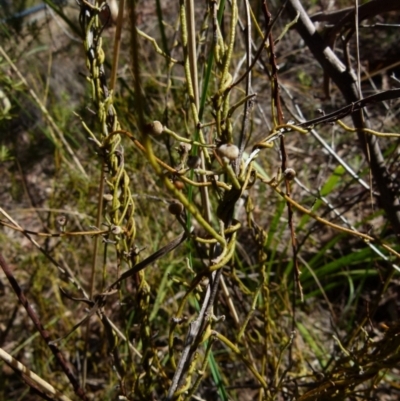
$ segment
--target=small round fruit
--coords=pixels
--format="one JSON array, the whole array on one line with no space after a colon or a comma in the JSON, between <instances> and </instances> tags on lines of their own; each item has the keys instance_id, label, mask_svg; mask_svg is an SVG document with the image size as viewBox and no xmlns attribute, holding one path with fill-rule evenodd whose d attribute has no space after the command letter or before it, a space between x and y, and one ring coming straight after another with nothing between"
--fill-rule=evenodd
<instances>
[{"instance_id":1,"label":"small round fruit","mask_svg":"<svg viewBox=\"0 0 400 401\"><path fill-rule=\"evenodd\" d=\"M182 142L180 142L179 145L178 149L177 147L178 152L180 155L187 154L189 153L192 147L192 145L188 143Z\"/></svg>"},{"instance_id":2,"label":"small round fruit","mask_svg":"<svg viewBox=\"0 0 400 401\"><path fill-rule=\"evenodd\" d=\"M192 169L195 169L200 168L201 162L201 158L198 156L196 156L190 155L187 161L187 166Z\"/></svg>"},{"instance_id":3,"label":"small round fruit","mask_svg":"<svg viewBox=\"0 0 400 401\"><path fill-rule=\"evenodd\" d=\"M66 231L65 230L65 227L68 221L68 219L66 215L65 214L61 214L57 216L56 221L57 228L62 232Z\"/></svg>"},{"instance_id":4,"label":"small round fruit","mask_svg":"<svg viewBox=\"0 0 400 401\"><path fill-rule=\"evenodd\" d=\"M111 232L116 235L122 234L123 230L120 226L112 225L111 228Z\"/></svg>"},{"instance_id":5,"label":"small round fruit","mask_svg":"<svg viewBox=\"0 0 400 401\"><path fill-rule=\"evenodd\" d=\"M113 195L109 193L105 194L103 194L103 199L107 202L111 202L113 199Z\"/></svg>"},{"instance_id":6,"label":"small round fruit","mask_svg":"<svg viewBox=\"0 0 400 401\"><path fill-rule=\"evenodd\" d=\"M162 124L158 121L157 120L150 123L146 124L145 128L147 133L150 135L157 136L162 134L164 130L164 128Z\"/></svg>"},{"instance_id":7,"label":"small round fruit","mask_svg":"<svg viewBox=\"0 0 400 401\"><path fill-rule=\"evenodd\" d=\"M283 173L286 180L291 181L296 177L296 171L292 168L287 168Z\"/></svg>"},{"instance_id":8,"label":"small round fruit","mask_svg":"<svg viewBox=\"0 0 400 401\"><path fill-rule=\"evenodd\" d=\"M218 147L217 152L218 150L218 154L222 157L225 157L231 161L232 161L238 158L239 154L239 149L236 145L228 143L229 144L224 144Z\"/></svg>"},{"instance_id":9,"label":"small round fruit","mask_svg":"<svg viewBox=\"0 0 400 401\"><path fill-rule=\"evenodd\" d=\"M183 190L184 186L184 183L183 182L179 180L175 180L173 183L176 189L181 190Z\"/></svg>"},{"instance_id":10,"label":"small round fruit","mask_svg":"<svg viewBox=\"0 0 400 401\"><path fill-rule=\"evenodd\" d=\"M177 201L172 201L169 206L168 209L168 210L172 215L179 216L183 211L184 209L183 204Z\"/></svg>"}]
</instances>

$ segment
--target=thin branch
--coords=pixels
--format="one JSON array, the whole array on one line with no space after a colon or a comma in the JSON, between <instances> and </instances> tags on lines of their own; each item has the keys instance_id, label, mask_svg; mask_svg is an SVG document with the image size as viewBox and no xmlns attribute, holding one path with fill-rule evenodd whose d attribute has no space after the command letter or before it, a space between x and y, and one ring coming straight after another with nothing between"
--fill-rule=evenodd
<instances>
[{"instance_id":1,"label":"thin branch","mask_svg":"<svg viewBox=\"0 0 400 401\"><path fill-rule=\"evenodd\" d=\"M346 101L351 104L364 101L359 99L357 87L357 79L352 72L348 71L329 46L324 41L317 32L315 27L303 7L299 0L289 0L287 7L290 17L293 18L299 13L300 17L296 25L296 28L302 38L324 70L338 87L342 93ZM400 237L400 203L391 189L391 180L386 171L384 158L380 149L377 138L366 134L363 132L356 132L363 151L366 157L370 162L372 173L380 194L379 199L380 204L387 216L396 234ZM362 113L359 111L352 113L353 125L358 128L364 128Z\"/></svg>"},{"instance_id":2,"label":"thin branch","mask_svg":"<svg viewBox=\"0 0 400 401\"><path fill-rule=\"evenodd\" d=\"M0 264L6 276L19 300L25 309L31 320L53 354L55 358L68 378L73 387L75 392L79 398L85 401L89 400L84 390L80 386L78 381L70 369L60 350L56 345L51 343L50 333L42 326L39 318L29 302L14 276L11 269L1 254L0 255Z\"/></svg>"}]
</instances>

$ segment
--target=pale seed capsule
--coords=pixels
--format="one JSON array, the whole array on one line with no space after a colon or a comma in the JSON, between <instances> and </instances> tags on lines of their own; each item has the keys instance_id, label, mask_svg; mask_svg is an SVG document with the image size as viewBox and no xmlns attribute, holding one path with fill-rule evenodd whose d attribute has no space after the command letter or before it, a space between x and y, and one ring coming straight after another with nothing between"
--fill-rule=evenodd
<instances>
[{"instance_id":1,"label":"pale seed capsule","mask_svg":"<svg viewBox=\"0 0 400 401\"><path fill-rule=\"evenodd\" d=\"M103 199L107 202L109 202L113 200L113 195L108 193L109 194L103 194Z\"/></svg>"},{"instance_id":2,"label":"pale seed capsule","mask_svg":"<svg viewBox=\"0 0 400 401\"><path fill-rule=\"evenodd\" d=\"M138 261L138 257L140 252L137 246L134 245L127 254L127 255L130 259L133 267L134 266L136 265Z\"/></svg>"},{"instance_id":3,"label":"pale seed capsule","mask_svg":"<svg viewBox=\"0 0 400 401\"><path fill-rule=\"evenodd\" d=\"M177 201L172 201L169 206L168 209L169 212L173 215L178 216L182 213L184 208L182 204L183 203L181 203Z\"/></svg>"},{"instance_id":4,"label":"pale seed capsule","mask_svg":"<svg viewBox=\"0 0 400 401\"><path fill-rule=\"evenodd\" d=\"M122 234L123 230L120 226L112 225L111 228L111 232L116 235Z\"/></svg>"},{"instance_id":5,"label":"pale seed capsule","mask_svg":"<svg viewBox=\"0 0 400 401\"><path fill-rule=\"evenodd\" d=\"M286 180L293 181L296 176L296 171L292 168L287 168L284 172L283 174Z\"/></svg>"},{"instance_id":6,"label":"pale seed capsule","mask_svg":"<svg viewBox=\"0 0 400 401\"><path fill-rule=\"evenodd\" d=\"M218 147L217 152L218 150L218 154L222 157L225 157L231 161L232 161L238 158L239 154L239 149L236 145L227 143L229 144L224 144Z\"/></svg>"},{"instance_id":7,"label":"pale seed capsule","mask_svg":"<svg viewBox=\"0 0 400 401\"><path fill-rule=\"evenodd\" d=\"M68 219L66 215L62 214L60 215L58 215L56 219L57 226L60 231L65 231L65 227L67 223Z\"/></svg>"},{"instance_id":8,"label":"pale seed capsule","mask_svg":"<svg viewBox=\"0 0 400 401\"><path fill-rule=\"evenodd\" d=\"M158 121L157 120L150 123L146 124L145 128L147 133L150 135L157 136L162 134L164 130L164 128L162 124Z\"/></svg>"},{"instance_id":9,"label":"pale seed capsule","mask_svg":"<svg viewBox=\"0 0 400 401\"><path fill-rule=\"evenodd\" d=\"M178 149L177 147L178 152L180 155L187 154L189 153L192 147L191 144L183 142L180 142L179 145Z\"/></svg>"}]
</instances>

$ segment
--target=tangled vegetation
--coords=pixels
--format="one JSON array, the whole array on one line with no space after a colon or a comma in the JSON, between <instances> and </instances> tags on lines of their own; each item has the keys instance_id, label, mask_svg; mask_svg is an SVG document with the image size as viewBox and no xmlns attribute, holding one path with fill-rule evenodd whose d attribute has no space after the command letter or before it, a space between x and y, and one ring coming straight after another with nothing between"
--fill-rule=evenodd
<instances>
[{"instance_id":1,"label":"tangled vegetation","mask_svg":"<svg viewBox=\"0 0 400 401\"><path fill-rule=\"evenodd\" d=\"M3 178L0 199L0 351L1 363L0 398L6 400L58 399L63 400L397 400L400 394L399 256L400 215L399 200L399 82L398 21L400 6L397 2L328 0L204 1L107 2L83 0L65 2L46 0L42 6L26 11L31 2L4 3L1 23L0 70L0 166Z\"/></svg>"}]
</instances>

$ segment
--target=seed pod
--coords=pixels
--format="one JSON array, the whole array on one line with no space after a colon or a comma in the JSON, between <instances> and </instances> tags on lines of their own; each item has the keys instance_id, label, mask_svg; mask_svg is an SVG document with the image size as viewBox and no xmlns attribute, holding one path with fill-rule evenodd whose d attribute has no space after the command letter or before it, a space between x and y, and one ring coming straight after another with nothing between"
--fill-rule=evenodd
<instances>
[{"instance_id":1,"label":"seed pod","mask_svg":"<svg viewBox=\"0 0 400 401\"><path fill-rule=\"evenodd\" d=\"M296 171L292 168L287 168L284 172L283 174L286 180L291 181L296 177Z\"/></svg>"},{"instance_id":2,"label":"seed pod","mask_svg":"<svg viewBox=\"0 0 400 401\"><path fill-rule=\"evenodd\" d=\"M163 133L164 129L163 125L158 121L157 120L150 123L146 124L145 129L147 134L155 136L161 135Z\"/></svg>"},{"instance_id":3,"label":"seed pod","mask_svg":"<svg viewBox=\"0 0 400 401\"><path fill-rule=\"evenodd\" d=\"M217 152L218 150L218 154L222 157L225 157L231 161L232 161L238 158L239 154L239 149L236 145L227 143L229 144L224 144L218 147Z\"/></svg>"},{"instance_id":4,"label":"seed pod","mask_svg":"<svg viewBox=\"0 0 400 401\"><path fill-rule=\"evenodd\" d=\"M182 204L182 203L179 202L174 200L174 201L171 202L168 208L168 211L173 215L178 216L183 212L184 208Z\"/></svg>"},{"instance_id":5,"label":"seed pod","mask_svg":"<svg viewBox=\"0 0 400 401\"><path fill-rule=\"evenodd\" d=\"M183 182L179 180L175 180L173 183L176 189L177 188L179 190L183 190L184 186L184 183Z\"/></svg>"},{"instance_id":6,"label":"seed pod","mask_svg":"<svg viewBox=\"0 0 400 401\"><path fill-rule=\"evenodd\" d=\"M181 142L180 141L179 146L177 149L178 153L182 156L182 155L187 154L189 153L192 147L191 144L183 142Z\"/></svg>"},{"instance_id":7,"label":"seed pod","mask_svg":"<svg viewBox=\"0 0 400 401\"><path fill-rule=\"evenodd\" d=\"M120 226L112 225L111 228L111 232L116 235L120 234L124 231L123 230Z\"/></svg>"},{"instance_id":8,"label":"seed pod","mask_svg":"<svg viewBox=\"0 0 400 401\"><path fill-rule=\"evenodd\" d=\"M189 156L188 160L187 161L187 166L192 169L200 168L201 160L199 156Z\"/></svg>"},{"instance_id":9,"label":"seed pod","mask_svg":"<svg viewBox=\"0 0 400 401\"><path fill-rule=\"evenodd\" d=\"M56 217L56 222L57 226L60 231L65 231L65 227L67 223L68 219L66 215L62 214L61 214Z\"/></svg>"},{"instance_id":10,"label":"seed pod","mask_svg":"<svg viewBox=\"0 0 400 401\"><path fill-rule=\"evenodd\" d=\"M113 200L113 195L109 193L107 194L103 194L103 199L107 202L109 202Z\"/></svg>"},{"instance_id":11,"label":"seed pod","mask_svg":"<svg viewBox=\"0 0 400 401\"><path fill-rule=\"evenodd\" d=\"M140 252L139 251L138 247L134 245L127 254L127 255L130 259L132 264L132 267L136 265L138 261L138 256Z\"/></svg>"}]
</instances>

